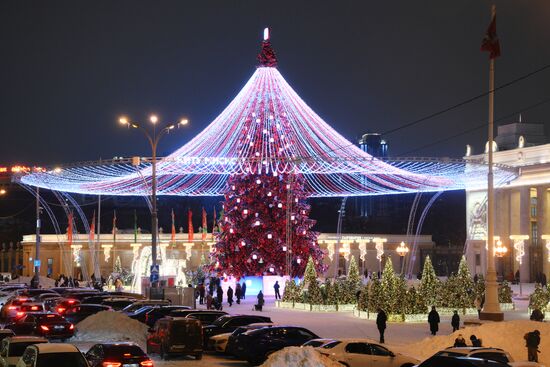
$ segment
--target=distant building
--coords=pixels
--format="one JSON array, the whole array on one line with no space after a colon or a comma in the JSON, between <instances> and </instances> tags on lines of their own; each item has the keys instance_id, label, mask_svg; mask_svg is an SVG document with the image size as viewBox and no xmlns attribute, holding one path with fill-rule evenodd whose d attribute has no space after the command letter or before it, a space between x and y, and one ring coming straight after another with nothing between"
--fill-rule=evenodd
<instances>
[{"instance_id":1,"label":"distant building","mask_svg":"<svg viewBox=\"0 0 550 367\"><path fill-rule=\"evenodd\" d=\"M519 270L522 283L534 281L543 273L550 277L550 264L549 259L550 241L545 239L550 233L550 144L547 144L543 124L525 123L520 122L499 126L494 148L494 163L510 166L518 170L518 177L508 184L495 190L495 226L494 233L508 250L504 257L496 259L496 270L500 277L510 278ZM466 190L466 221L467 228L466 255L472 272L485 274L487 260L486 239L487 235L486 218L486 190L472 191ZM487 161L488 144L486 144L485 153L474 155L468 145L466 160L479 161ZM529 236L523 243L509 238L518 235Z\"/></svg>"},{"instance_id":2,"label":"distant building","mask_svg":"<svg viewBox=\"0 0 550 367\"><path fill-rule=\"evenodd\" d=\"M388 146L386 142L379 133L367 133L362 135L361 139L359 141L359 147L365 152L375 157L382 158L386 158L388 155Z\"/></svg>"}]
</instances>

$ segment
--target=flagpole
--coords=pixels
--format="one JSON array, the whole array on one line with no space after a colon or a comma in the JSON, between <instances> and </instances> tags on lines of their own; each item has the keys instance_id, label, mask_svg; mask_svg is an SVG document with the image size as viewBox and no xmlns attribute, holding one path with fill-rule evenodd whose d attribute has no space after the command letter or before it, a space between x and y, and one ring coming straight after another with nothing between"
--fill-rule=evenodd
<instances>
[{"instance_id":1,"label":"flagpole","mask_svg":"<svg viewBox=\"0 0 550 367\"><path fill-rule=\"evenodd\" d=\"M480 315L480 319L486 320L501 321L505 319L498 300L498 285L495 267L494 248L494 201L493 168L494 114L494 81L495 57L490 57L489 92L488 141L488 173L487 180L488 184L487 195L487 239L488 243L486 283L485 294L485 301L483 309ZM492 19L496 14L496 8L494 4L492 7Z\"/></svg>"}]
</instances>

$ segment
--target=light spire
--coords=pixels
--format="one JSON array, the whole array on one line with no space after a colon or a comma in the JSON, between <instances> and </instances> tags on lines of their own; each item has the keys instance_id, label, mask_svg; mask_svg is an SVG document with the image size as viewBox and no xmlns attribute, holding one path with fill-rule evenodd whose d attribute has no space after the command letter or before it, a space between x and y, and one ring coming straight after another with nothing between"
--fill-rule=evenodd
<instances>
[{"instance_id":1,"label":"light spire","mask_svg":"<svg viewBox=\"0 0 550 367\"><path fill-rule=\"evenodd\" d=\"M270 40L269 28L266 27L263 34L264 38L262 42L262 47L260 52L257 58L259 62L258 67L277 67L277 58L275 53L271 45Z\"/></svg>"}]
</instances>

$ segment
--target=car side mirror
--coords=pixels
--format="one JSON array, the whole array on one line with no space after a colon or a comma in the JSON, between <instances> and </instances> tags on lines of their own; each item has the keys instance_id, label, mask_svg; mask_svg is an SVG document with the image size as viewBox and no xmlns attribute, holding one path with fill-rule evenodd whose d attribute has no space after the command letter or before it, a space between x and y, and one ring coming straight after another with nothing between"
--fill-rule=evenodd
<instances>
[{"instance_id":1,"label":"car side mirror","mask_svg":"<svg viewBox=\"0 0 550 367\"><path fill-rule=\"evenodd\" d=\"M391 351L389 351L389 356L391 357L395 357L395 354Z\"/></svg>"}]
</instances>

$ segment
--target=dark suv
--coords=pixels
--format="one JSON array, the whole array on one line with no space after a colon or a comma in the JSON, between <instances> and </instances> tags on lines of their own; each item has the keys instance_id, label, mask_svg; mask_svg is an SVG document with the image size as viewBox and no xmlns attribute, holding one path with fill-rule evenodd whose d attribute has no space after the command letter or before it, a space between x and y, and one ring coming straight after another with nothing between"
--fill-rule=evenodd
<instances>
[{"instance_id":1,"label":"dark suv","mask_svg":"<svg viewBox=\"0 0 550 367\"><path fill-rule=\"evenodd\" d=\"M270 323L272 322L270 318L265 316L253 315L225 315L215 320L212 324L203 326L204 346L208 346L208 341L210 337L224 333L228 333L233 332L236 328L254 323Z\"/></svg>"},{"instance_id":2,"label":"dark suv","mask_svg":"<svg viewBox=\"0 0 550 367\"><path fill-rule=\"evenodd\" d=\"M265 361L270 354L289 346L300 346L308 341L319 337L309 330L302 327L290 326L273 326L249 331L241 334L238 336L234 346L233 352L238 358L246 360L252 365L256 365Z\"/></svg>"}]
</instances>

